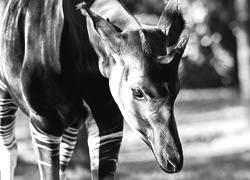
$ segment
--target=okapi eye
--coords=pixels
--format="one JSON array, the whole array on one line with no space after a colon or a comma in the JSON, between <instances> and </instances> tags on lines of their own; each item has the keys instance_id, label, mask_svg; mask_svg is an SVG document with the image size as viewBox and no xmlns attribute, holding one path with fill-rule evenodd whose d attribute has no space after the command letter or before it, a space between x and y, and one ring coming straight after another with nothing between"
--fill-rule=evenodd
<instances>
[{"instance_id":1,"label":"okapi eye","mask_svg":"<svg viewBox=\"0 0 250 180\"><path fill-rule=\"evenodd\" d=\"M144 99L144 95L142 91L139 89L132 89L133 96L137 99L141 100Z\"/></svg>"}]
</instances>

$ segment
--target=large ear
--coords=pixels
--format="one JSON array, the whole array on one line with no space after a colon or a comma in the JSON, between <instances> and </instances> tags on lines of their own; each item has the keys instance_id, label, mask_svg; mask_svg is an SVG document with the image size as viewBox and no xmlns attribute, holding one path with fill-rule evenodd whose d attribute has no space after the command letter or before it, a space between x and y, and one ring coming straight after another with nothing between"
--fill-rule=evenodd
<instances>
[{"instance_id":1,"label":"large ear","mask_svg":"<svg viewBox=\"0 0 250 180\"><path fill-rule=\"evenodd\" d=\"M188 29L184 29L181 34L179 38L179 40L177 44L166 56L158 57L158 62L164 67L164 71L167 73L169 73L164 77L172 79L174 78L171 76L176 76L178 72L178 70L179 64L185 49L189 39L190 33Z\"/></svg>"},{"instance_id":2,"label":"large ear","mask_svg":"<svg viewBox=\"0 0 250 180\"><path fill-rule=\"evenodd\" d=\"M164 33L168 36L167 47L172 46L176 44L184 28L185 24L185 22L180 11L180 0L168 0L166 5L163 12L162 12L161 16L157 25L162 31Z\"/></svg>"},{"instance_id":3,"label":"large ear","mask_svg":"<svg viewBox=\"0 0 250 180\"><path fill-rule=\"evenodd\" d=\"M92 21L96 30L100 35L102 39L108 43L110 47L114 52L114 53L119 54L120 52L121 37L121 33L116 26L115 26L107 20L104 19L100 16L90 10L87 6L85 2L82 3L78 5L77 4L77 9L80 9L83 15L84 15L90 18Z\"/></svg>"}]
</instances>

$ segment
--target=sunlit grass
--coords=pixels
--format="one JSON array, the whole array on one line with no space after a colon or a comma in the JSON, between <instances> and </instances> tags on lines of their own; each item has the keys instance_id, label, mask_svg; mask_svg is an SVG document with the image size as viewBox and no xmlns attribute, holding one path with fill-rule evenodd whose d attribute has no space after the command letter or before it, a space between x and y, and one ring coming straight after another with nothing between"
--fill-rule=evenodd
<instances>
[{"instance_id":1,"label":"sunlit grass","mask_svg":"<svg viewBox=\"0 0 250 180\"><path fill-rule=\"evenodd\" d=\"M182 91L176 105L176 118L179 132L183 147L185 160L183 169L180 173L168 175L161 170L152 153L147 146L125 125L125 133L119 158L119 164L116 176L118 180L208 180L246 180L250 179L250 123L249 118L246 114L244 109L239 103L234 91L222 90L217 91L213 90L211 95L209 91ZM38 179L39 175L28 129L28 120L23 116L19 114L20 119L17 124L17 135L19 154L19 159L16 171L16 180ZM68 171L69 180L89 180L89 172L79 167Z\"/></svg>"}]
</instances>

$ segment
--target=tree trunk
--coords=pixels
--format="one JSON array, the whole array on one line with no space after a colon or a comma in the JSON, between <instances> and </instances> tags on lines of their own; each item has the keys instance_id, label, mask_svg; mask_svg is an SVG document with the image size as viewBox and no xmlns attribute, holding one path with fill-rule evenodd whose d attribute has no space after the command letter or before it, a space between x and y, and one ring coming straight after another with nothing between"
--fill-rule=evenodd
<instances>
[{"instance_id":1,"label":"tree trunk","mask_svg":"<svg viewBox=\"0 0 250 180\"><path fill-rule=\"evenodd\" d=\"M236 16L238 24L238 28L236 32L237 44L237 49L238 67L238 71L240 90L240 96L243 104L248 106L249 108L250 106L250 1L248 0L235 0Z\"/></svg>"}]
</instances>

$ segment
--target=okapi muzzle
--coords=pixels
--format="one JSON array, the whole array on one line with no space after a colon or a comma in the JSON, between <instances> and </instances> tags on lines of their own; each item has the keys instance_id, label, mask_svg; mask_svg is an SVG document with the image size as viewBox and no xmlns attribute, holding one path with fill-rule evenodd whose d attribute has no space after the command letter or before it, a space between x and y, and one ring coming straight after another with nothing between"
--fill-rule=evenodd
<instances>
[{"instance_id":1,"label":"okapi muzzle","mask_svg":"<svg viewBox=\"0 0 250 180\"><path fill-rule=\"evenodd\" d=\"M148 121L157 122L159 123L152 124L148 131L149 131L147 141L150 143L147 143L154 153L154 154L160 165L163 170L169 173L179 172L182 168L183 162L183 155L181 143L178 134L174 116L172 112L170 112L171 110L164 109L167 107L161 107L160 110L149 118Z\"/></svg>"},{"instance_id":2,"label":"okapi muzzle","mask_svg":"<svg viewBox=\"0 0 250 180\"><path fill-rule=\"evenodd\" d=\"M169 0L161 16L157 26L145 26L138 23L138 25L127 29L120 29L119 25L113 24L111 19L106 20L100 16L88 9L84 3L78 6L88 18L106 48L101 49L106 52L110 60L109 64L112 68L108 74L110 81L110 88L112 95L119 107L126 121L134 132L150 147L162 169L169 173L174 173L180 171L183 165L183 155L181 143L178 134L174 114L174 102L179 91L178 66L183 53L189 38L189 32L185 27L185 23L179 9L179 4L177 0Z\"/></svg>"}]
</instances>

